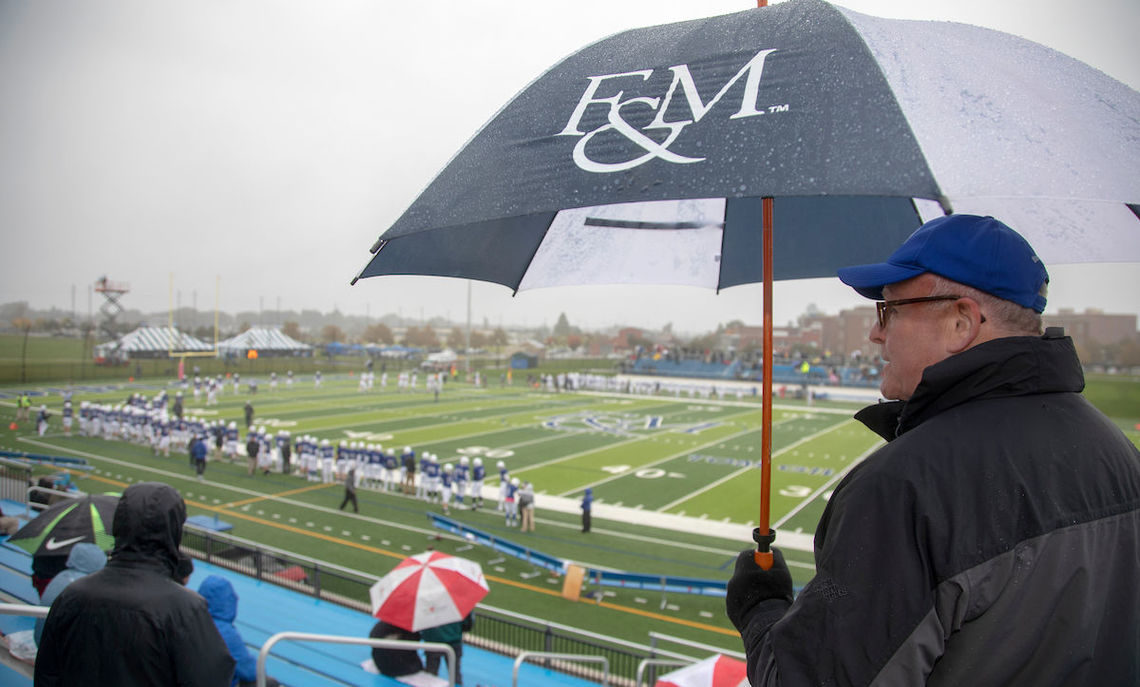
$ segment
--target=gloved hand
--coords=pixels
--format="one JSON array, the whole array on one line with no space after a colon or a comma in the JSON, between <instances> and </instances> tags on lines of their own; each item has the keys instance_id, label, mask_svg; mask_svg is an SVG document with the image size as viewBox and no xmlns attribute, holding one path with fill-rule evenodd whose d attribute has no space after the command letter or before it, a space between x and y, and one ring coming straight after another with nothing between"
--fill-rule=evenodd
<instances>
[{"instance_id":1,"label":"gloved hand","mask_svg":"<svg viewBox=\"0 0 1140 687\"><path fill-rule=\"evenodd\" d=\"M793 588L792 579L782 553L778 548L772 547L773 563L771 570L765 571L756 564L754 558L755 549L749 549L740 553L736 561L734 573L727 585L726 604L726 612L730 620L739 632L743 632L751 612L759 603L772 599L785 600L784 608L793 601Z\"/></svg>"}]
</instances>

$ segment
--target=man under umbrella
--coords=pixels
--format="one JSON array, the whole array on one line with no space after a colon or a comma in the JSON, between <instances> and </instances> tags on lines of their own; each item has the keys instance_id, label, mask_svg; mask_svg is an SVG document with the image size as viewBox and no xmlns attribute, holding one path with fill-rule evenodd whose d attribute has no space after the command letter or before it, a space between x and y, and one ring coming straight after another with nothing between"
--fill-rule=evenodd
<instances>
[{"instance_id":1,"label":"man under umbrella","mask_svg":"<svg viewBox=\"0 0 1140 687\"><path fill-rule=\"evenodd\" d=\"M840 269L840 279L877 303L878 317L869 337L883 348L882 395L894 401L870 406L855 416L889 442L853 470L834 490L815 532L816 575L793 602L792 578L779 551L770 570L762 570L750 549L740 555L726 595L727 614L743 637L752 685L850 684L947 685L1140 685L1140 585L1136 584L1140 539L1140 452L1116 426L1082 397L1083 373L1071 339L1055 328L1040 332L1048 274L1028 242L994 217L950 215L924 224L884 263Z\"/></svg>"}]
</instances>

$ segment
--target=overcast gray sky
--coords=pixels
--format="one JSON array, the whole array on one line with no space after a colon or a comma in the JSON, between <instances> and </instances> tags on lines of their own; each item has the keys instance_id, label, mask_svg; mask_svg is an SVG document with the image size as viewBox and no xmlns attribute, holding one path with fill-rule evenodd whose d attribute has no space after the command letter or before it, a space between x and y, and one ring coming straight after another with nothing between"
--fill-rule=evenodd
<instances>
[{"instance_id":1,"label":"overcast gray sky","mask_svg":"<svg viewBox=\"0 0 1140 687\"><path fill-rule=\"evenodd\" d=\"M444 315L461 322L466 314L467 282L426 278L373 278L347 286L369 257L368 249L466 140L514 94L574 49L624 29L754 8L746 0L577 0L574 4L512 0L457 2L383 2L379 0L51 0L0 0L0 302L25 300L37 307L71 307L73 286L80 316L88 311L88 287L101 275L131 284L123 305L148 311L164 310L174 301L211 310L220 281L220 306L225 311L306 308L361 314ZM1140 3L1135 0L905 0L847 0L839 5L884 17L961 21L1013 33L1066 52L1140 91ZM699 332L734 318L760 322L760 286L735 287L720 294L681 287L575 287L522 292L514 299L503 286L476 284L472 290L475 323L552 325L562 311L577 325L598 327L619 323ZM1093 268L1052 266L1050 309L1095 306L1111 312L1140 312L1140 265L1106 265ZM862 301L834 279L776 283L775 322L790 321L812 301L829 313Z\"/></svg>"}]
</instances>

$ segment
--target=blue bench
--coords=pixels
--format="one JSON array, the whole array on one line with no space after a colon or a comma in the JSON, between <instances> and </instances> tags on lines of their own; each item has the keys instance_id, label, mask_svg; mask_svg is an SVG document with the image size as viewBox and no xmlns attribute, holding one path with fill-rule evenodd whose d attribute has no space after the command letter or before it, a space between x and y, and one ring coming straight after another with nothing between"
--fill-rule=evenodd
<instances>
[{"instance_id":1,"label":"blue bench","mask_svg":"<svg viewBox=\"0 0 1140 687\"><path fill-rule=\"evenodd\" d=\"M0 662L0 684L10 687L32 687L33 683L32 679L19 672L15 669Z\"/></svg>"},{"instance_id":2,"label":"blue bench","mask_svg":"<svg viewBox=\"0 0 1140 687\"><path fill-rule=\"evenodd\" d=\"M344 607L262 581L201 561L195 561L195 571L188 586L196 590L207 575L216 574L229 579L239 597L236 625L244 640L253 647L262 645L272 635L282 631L292 631L343 636L367 637L376 620L367 613ZM367 646L285 641L274 645L268 663L268 673L291 687L339 687L343 685L370 687L405 687L398 680L365 672L359 665L371 655ZM462 660L465 683L471 685L508 685L513 667L513 658L465 645ZM523 664L519 678L527 684L541 684L553 687L592 687L595 683L547 670L535 664Z\"/></svg>"},{"instance_id":3,"label":"blue bench","mask_svg":"<svg viewBox=\"0 0 1140 687\"><path fill-rule=\"evenodd\" d=\"M0 615L0 632L6 635L22 631L30 630L34 629L35 618L28 616Z\"/></svg>"},{"instance_id":4,"label":"blue bench","mask_svg":"<svg viewBox=\"0 0 1140 687\"><path fill-rule=\"evenodd\" d=\"M188 586L195 590L208 574L218 574L230 581L239 597L236 627L254 654L272 635L285 630L322 634L366 637L375 621L366 614L284 589L280 587L196 561L196 568ZM365 685L371 687L400 687L401 683L392 678L367 673L359 664L371 656L368 647L324 643L287 641L276 644L271 651L267 672L283 683L302 687L328 685Z\"/></svg>"},{"instance_id":5,"label":"blue bench","mask_svg":"<svg viewBox=\"0 0 1140 687\"><path fill-rule=\"evenodd\" d=\"M21 549L15 548L5 542L0 544L0 565L8 568L16 572L22 573L30 576L32 573L32 557L26 552Z\"/></svg>"},{"instance_id":6,"label":"blue bench","mask_svg":"<svg viewBox=\"0 0 1140 687\"><path fill-rule=\"evenodd\" d=\"M39 594L32 585L30 575L22 574L4 566L0 566L0 590L26 604L39 604Z\"/></svg>"},{"instance_id":7,"label":"blue bench","mask_svg":"<svg viewBox=\"0 0 1140 687\"><path fill-rule=\"evenodd\" d=\"M346 683L309 670L305 666L284 660L271 655L267 662L267 673L278 680L281 684L290 687L344 687L355 683ZM256 652L256 648L251 646L251 651Z\"/></svg>"},{"instance_id":8,"label":"blue bench","mask_svg":"<svg viewBox=\"0 0 1140 687\"><path fill-rule=\"evenodd\" d=\"M29 512L29 508L25 503L12 500L12 499L5 498L0 500L0 508L5 516L19 517L25 520L32 517L36 514Z\"/></svg>"}]
</instances>

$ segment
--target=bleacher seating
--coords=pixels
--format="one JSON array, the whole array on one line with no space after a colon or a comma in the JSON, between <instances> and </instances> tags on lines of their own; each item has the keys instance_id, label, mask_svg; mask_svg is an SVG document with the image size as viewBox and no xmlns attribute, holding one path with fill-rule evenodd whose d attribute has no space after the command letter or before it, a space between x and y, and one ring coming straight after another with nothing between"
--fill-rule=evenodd
<instances>
[{"instance_id":1,"label":"bleacher seating","mask_svg":"<svg viewBox=\"0 0 1140 687\"><path fill-rule=\"evenodd\" d=\"M747 365L737 359L729 363L687 359L676 360L665 358L655 360L650 357L637 358L628 369L629 373L642 375L716 380L761 381L762 377L759 365ZM852 387L874 387L878 385L878 377L866 377L862 368L854 366L836 366L812 364L806 372L802 368L802 363L775 363L773 367L773 383L792 385L836 385ZM836 379L831 378L831 371L835 371Z\"/></svg>"},{"instance_id":2,"label":"bleacher seating","mask_svg":"<svg viewBox=\"0 0 1140 687\"><path fill-rule=\"evenodd\" d=\"M0 538L0 590L22 603L39 604L39 595L31 583L31 556L26 552L8 544L6 536Z\"/></svg>"},{"instance_id":3,"label":"bleacher seating","mask_svg":"<svg viewBox=\"0 0 1140 687\"><path fill-rule=\"evenodd\" d=\"M188 586L195 590L209 574L225 576L233 585L239 597L237 627L253 653L273 634L285 630L341 636L366 637L376 621L370 615L265 582L201 561L195 561L195 569ZM397 679L367 673L360 665L371 656L368 646L286 641L275 644L268 662L268 672L283 684L293 687L403 687ZM511 682L513 658L465 645L462 658L464 682L469 685L505 685ZM0 590L29 603L38 603L38 597L30 585L31 556L0 541ZM595 683L567 676L533 664L521 666L519 684L558 687L590 687ZM16 673L11 680L0 664L0 684L23 687L32 683ZM13 628L28 629L33 625L31 619L0 615L0 619L9 618ZM29 591L33 594L30 599L17 595Z\"/></svg>"},{"instance_id":4,"label":"bleacher seating","mask_svg":"<svg viewBox=\"0 0 1140 687\"><path fill-rule=\"evenodd\" d=\"M724 379L736 379L741 367L740 361L735 361L730 364L687 359L677 360L663 358L658 360L650 358L639 358L635 362L630 372L637 374L695 378Z\"/></svg>"}]
</instances>

